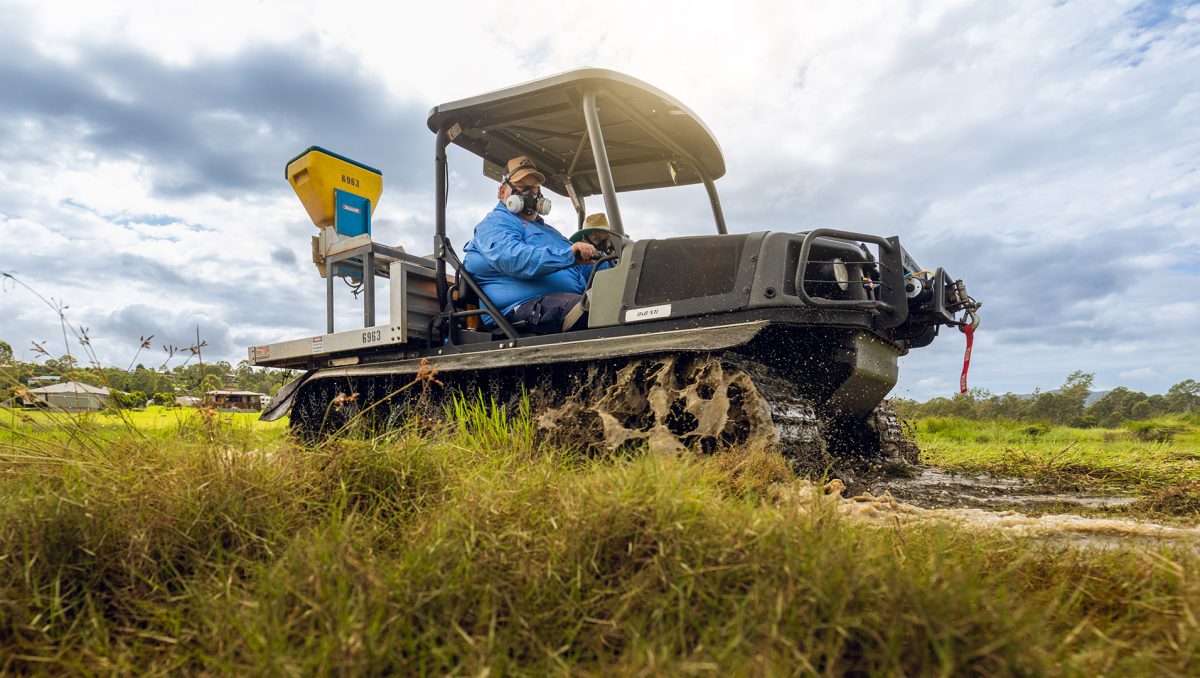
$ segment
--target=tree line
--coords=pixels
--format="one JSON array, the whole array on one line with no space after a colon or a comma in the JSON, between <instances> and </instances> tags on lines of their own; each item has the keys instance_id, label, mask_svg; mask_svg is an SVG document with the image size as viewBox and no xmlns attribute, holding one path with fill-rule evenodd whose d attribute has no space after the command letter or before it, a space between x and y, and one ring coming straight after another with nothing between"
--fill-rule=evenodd
<instances>
[{"instance_id":1,"label":"tree line","mask_svg":"<svg viewBox=\"0 0 1200 678\"><path fill-rule=\"evenodd\" d=\"M949 416L971 419L1007 419L1016 421L1037 422L1079 427L1116 427L1127 421L1142 421L1171 414L1200 414L1200 382L1188 378L1170 387L1166 394L1148 394L1117 386L1089 404L1095 374L1079 371L1070 374L1059 389L1027 395L1008 393L999 396L978 388L953 397L941 397L922 402L900 398L893 399L893 403L904 416L915 418Z\"/></svg>"},{"instance_id":2,"label":"tree line","mask_svg":"<svg viewBox=\"0 0 1200 678\"><path fill-rule=\"evenodd\" d=\"M171 367L163 366L153 368L140 364L127 370L117 367L83 366L73 356L45 357L41 361L26 362L15 359L10 344L0 340L0 400L6 400L17 391L35 386L30 381L33 377L53 376L62 382L74 381L114 390L113 398L119 406L139 407L150 401L160 404L172 404L177 396L201 396L204 392L224 388L233 388L273 395L295 375L292 371L252 367L247 361L241 361L235 366L226 361L207 362L191 361Z\"/></svg>"}]
</instances>

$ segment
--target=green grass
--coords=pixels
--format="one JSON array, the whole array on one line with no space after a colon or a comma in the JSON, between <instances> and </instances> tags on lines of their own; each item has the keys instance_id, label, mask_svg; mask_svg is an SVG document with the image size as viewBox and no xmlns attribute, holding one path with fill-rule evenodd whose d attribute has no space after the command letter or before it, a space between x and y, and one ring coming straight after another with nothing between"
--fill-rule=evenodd
<instances>
[{"instance_id":1,"label":"green grass","mask_svg":"<svg viewBox=\"0 0 1200 678\"><path fill-rule=\"evenodd\" d=\"M49 410L22 408L14 409L0 407L0 425L32 426L47 424L59 427L84 423L110 428L119 432L126 432L131 427L143 432L175 429L180 422L197 421L204 417L198 408L151 406L142 409L130 410L106 410L98 412L67 413ZM262 430L282 430L286 428L286 418L275 422L258 422L259 412L216 412L225 425L247 426Z\"/></svg>"},{"instance_id":2,"label":"green grass","mask_svg":"<svg viewBox=\"0 0 1200 678\"><path fill-rule=\"evenodd\" d=\"M71 441L81 445L102 446L131 439L160 440L167 439L213 441L217 433L226 440L236 436L251 444L278 441L287 433L287 418L272 422L258 422L259 413L233 413L191 408L171 408L152 406L139 410L108 410L97 412L66 412L49 410L0 408L0 443L21 447L35 447L41 442L58 442Z\"/></svg>"},{"instance_id":3,"label":"green grass","mask_svg":"<svg viewBox=\"0 0 1200 678\"><path fill-rule=\"evenodd\" d=\"M1191 418L1175 417L1142 422L1119 429L1083 429L1003 421L976 421L954 418L927 418L915 422L916 437L921 447L923 461L950 470L962 472L982 472L1029 478L1048 486L1063 489L1093 489L1134 492L1161 489L1200 481L1200 427ZM1138 434L1147 430L1172 432L1169 440L1154 440L1168 436Z\"/></svg>"},{"instance_id":4,"label":"green grass","mask_svg":"<svg viewBox=\"0 0 1200 678\"><path fill-rule=\"evenodd\" d=\"M512 420L479 404L459 405L457 425L432 430L411 426L385 438L340 441L307 450L278 435L253 444L232 424L96 440L65 434L23 439L0 457L0 672L311 674L812 674L1194 674L1200 670L1200 557L1193 552L1066 549L942 525L882 529L849 522L820 503L796 498L795 481L780 458L765 452L718 455L700 460L646 455L589 458L542 445L527 415Z\"/></svg>"}]
</instances>

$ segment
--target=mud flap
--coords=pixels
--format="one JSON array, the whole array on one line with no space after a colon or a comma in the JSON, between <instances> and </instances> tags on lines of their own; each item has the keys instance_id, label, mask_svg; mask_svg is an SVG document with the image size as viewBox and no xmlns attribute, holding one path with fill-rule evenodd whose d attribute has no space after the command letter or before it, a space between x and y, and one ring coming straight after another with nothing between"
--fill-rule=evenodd
<instances>
[{"instance_id":1,"label":"mud flap","mask_svg":"<svg viewBox=\"0 0 1200 678\"><path fill-rule=\"evenodd\" d=\"M272 399L270 404L261 414L259 420L266 422L277 421L289 412L297 392L302 385L315 374L318 370L309 370L299 377L281 387Z\"/></svg>"}]
</instances>

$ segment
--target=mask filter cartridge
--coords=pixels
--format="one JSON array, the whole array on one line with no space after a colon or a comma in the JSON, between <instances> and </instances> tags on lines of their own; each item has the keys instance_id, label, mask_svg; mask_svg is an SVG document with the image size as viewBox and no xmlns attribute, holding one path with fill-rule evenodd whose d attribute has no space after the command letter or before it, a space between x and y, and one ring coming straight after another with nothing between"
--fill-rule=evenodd
<instances>
[{"instance_id":1,"label":"mask filter cartridge","mask_svg":"<svg viewBox=\"0 0 1200 678\"><path fill-rule=\"evenodd\" d=\"M527 190L519 193L517 192L512 193L505 201L506 208L511 212L519 214L523 213L528 215L537 214L545 215L549 213L551 208L551 200L539 194L535 194L531 191Z\"/></svg>"}]
</instances>

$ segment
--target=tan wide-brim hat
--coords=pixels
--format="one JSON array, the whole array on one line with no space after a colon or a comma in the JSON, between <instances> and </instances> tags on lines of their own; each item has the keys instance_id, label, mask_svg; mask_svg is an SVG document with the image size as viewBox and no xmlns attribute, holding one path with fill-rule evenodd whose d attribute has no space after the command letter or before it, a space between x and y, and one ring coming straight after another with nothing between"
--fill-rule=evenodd
<instances>
[{"instance_id":1,"label":"tan wide-brim hat","mask_svg":"<svg viewBox=\"0 0 1200 678\"><path fill-rule=\"evenodd\" d=\"M605 213L595 213L585 218L582 228L570 236L569 240L573 243L578 242L591 232L603 232L611 237L613 234L606 217Z\"/></svg>"},{"instance_id":2,"label":"tan wide-brim hat","mask_svg":"<svg viewBox=\"0 0 1200 678\"><path fill-rule=\"evenodd\" d=\"M508 161L507 167L508 181L514 183L528 176L534 175L536 178L540 185L545 182L545 176L537 168L533 161L527 156L517 156Z\"/></svg>"}]
</instances>

